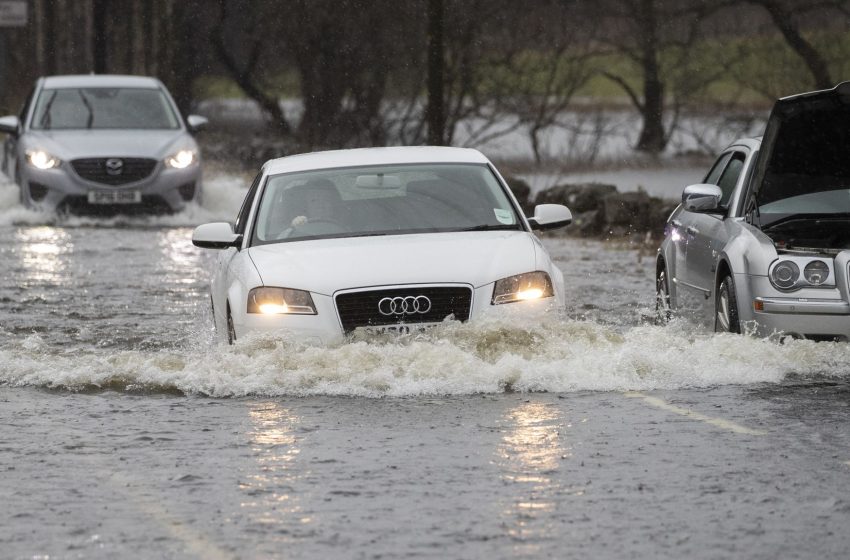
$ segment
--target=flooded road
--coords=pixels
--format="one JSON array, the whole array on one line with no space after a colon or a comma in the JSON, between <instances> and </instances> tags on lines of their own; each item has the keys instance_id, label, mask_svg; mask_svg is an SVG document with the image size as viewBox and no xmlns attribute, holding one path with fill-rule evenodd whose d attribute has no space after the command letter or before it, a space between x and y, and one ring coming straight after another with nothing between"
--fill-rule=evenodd
<instances>
[{"instance_id":1,"label":"flooded road","mask_svg":"<svg viewBox=\"0 0 850 560\"><path fill-rule=\"evenodd\" d=\"M850 545L850 346L793 341L787 344L695 331L686 324L652 327L653 258L634 249L596 242L550 239L545 242L565 274L568 305L563 314L539 322L496 322L449 326L402 340L363 340L322 350L271 337L249 337L230 348L217 341L209 312L206 268L213 256L190 245L191 227L205 221L232 218L244 192L242 180L222 175L209 182L204 207L163 218L61 221L17 208L15 187L0 185L0 558L556 558L844 558Z\"/></svg>"}]
</instances>

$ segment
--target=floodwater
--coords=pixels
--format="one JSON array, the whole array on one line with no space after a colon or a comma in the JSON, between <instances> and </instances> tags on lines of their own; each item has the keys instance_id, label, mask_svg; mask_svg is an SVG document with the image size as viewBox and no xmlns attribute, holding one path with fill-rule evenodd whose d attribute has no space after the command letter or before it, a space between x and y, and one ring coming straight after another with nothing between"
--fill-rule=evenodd
<instances>
[{"instance_id":1,"label":"floodwater","mask_svg":"<svg viewBox=\"0 0 850 560\"><path fill-rule=\"evenodd\" d=\"M20 209L15 187L0 183L0 558L558 558L844 558L850 546L850 345L793 341L786 343L701 332L683 323L652 326L653 254L626 246L553 238L545 241L567 280L567 309L543 320L450 325L410 338L360 341L319 349L275 337L249 337L228 348L213 331L207 292L209 254L190 244L191 227L205 221L232 218L244 192L242 180L222 174L208 182L204 207L163 218L61 219Z\"/></svg>"}]
</instances>

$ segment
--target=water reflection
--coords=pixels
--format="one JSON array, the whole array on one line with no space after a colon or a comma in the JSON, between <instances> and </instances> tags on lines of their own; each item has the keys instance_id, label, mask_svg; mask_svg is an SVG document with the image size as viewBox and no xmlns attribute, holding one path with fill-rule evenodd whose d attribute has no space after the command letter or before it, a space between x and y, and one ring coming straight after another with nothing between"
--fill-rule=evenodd
<instances>
[{"instance_id":1,"label":"water reflection","mask_svg":"<svg viewBox=\"0 0 850 560\"><path fill-rule=\"evenodd\" d=\"M295 462L300 452L299 443L295 434L300 418L279 404L272 402L257 402L248 404L253 430L248 434L258 469L242 480L240 487L245 497L239 506L249 512L251 521L262 526L299 524L303 525L312 523L311 517L303 512L296 489L297 483L304 473L299 474L295 466Z\"/></svg>"},{"instance_id":2,"label":"water reflection","mask_svg":"<svg viewBox=\"0 0 850 560\"><path fill-rule=\"evenodd\" d=\"M63 229L45 226L33 228L18 228L15 233L16 240L20 247L18 254L21 267L24 273L21 281L22 287L58 286L68 279L66 273L67 263L64 256L73 252L73 243L69 234Z\"/></svg>"},{"instance_id":3,"label":"water reflection","mask_svg":"<svg viewBox=\"0 0 850 560\"><path fill-rule=\"evenodd\" d=\"M167 264L167 269L177 273L184 277L177 280L185 283L194 283L198 271L202 266L202 253L191 243L191 231L184 228L169 228L158 233L158 244Z\"/></svg>"},{"instance_id":4,"label":"water reflection","mask_svg":"<svg viewBox=\"0 0 850 560\"><path fill-rule=\"evenodd\" d=\"M525 403L507 413L505 420L509 425L498 451L498 463L502 471L502 479L511 484L509 491L512 501L504 505L501 512L510 536L519 543L515 551L531 554L539 552L539 542L557 536L553 516L562 487L558 474L559 463L570 456L570 451L562 441L561 432L565 427L560 410L553 406L542 403Z\"/></svg>"}]
</instances>

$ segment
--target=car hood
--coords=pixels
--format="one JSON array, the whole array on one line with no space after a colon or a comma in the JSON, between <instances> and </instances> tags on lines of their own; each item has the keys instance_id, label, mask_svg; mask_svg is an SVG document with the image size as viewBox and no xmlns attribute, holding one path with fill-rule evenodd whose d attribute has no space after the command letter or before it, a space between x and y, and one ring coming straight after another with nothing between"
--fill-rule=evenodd
<instances>
[{"instance_id":1,"label":"car hood","mask_svg":"<svg viewBox=\"0 0 850 560\"><path fill-rule=\"evenodd\" d=\"M25 137L25 147L29 149L42 149L63 160L104 157L140 157L158 159L163 159L179 149L196 148L196 144L190 135L181 130L53 130L49 131L29 131Z\"/></svg>"},{"instance_id":2,"label":"car hood","mask_svg":"<svg viewBox=\"0 0 850 560\"><path fill-rule=\"evenodd\" d=\"M422 283L466 283L479 287L510 275L537 270L535 249L531 234L519 231L494 231L423 234L296 241L251 247L249 253L265 285L307 290L329 296L339 290L374 286Z\"/></svg>"},{"instance_id":3,"label":"car hood","mask_svg":"<svg viewBox=\"0 0 850 560\"><path fill-rule=\"evenodd\" d=\"M796 95L778 100L773 107L762 142L752 184L760 205L816 192L827 191L838 188L850 179L850 159L847 155L850 125L850 82L845 82L831 89Z\"/></svg>"}]
</instances>

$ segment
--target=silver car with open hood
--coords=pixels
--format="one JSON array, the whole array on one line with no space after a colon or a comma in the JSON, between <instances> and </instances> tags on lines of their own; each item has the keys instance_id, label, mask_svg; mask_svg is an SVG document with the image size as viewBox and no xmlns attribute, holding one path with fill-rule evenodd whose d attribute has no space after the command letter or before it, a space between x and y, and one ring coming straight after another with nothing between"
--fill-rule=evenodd
<instances>
[{"instance_id":1,"label":"silver car with open hood","mask_svg":"<svg viewBox=\"0 0 850 560\"><path fill-rule=\"evenodd\" d=\"M850 81L831 89L792 96L776 101L763 137L737 141L725 149L701 183L684 189L681 204L668 219L665 238L658 252L656 282L659 317L665 319L676 313L688 316L719 331L749 332L762 336L779 335L821 340L847 340L850 336L850 116Z\"/></svg>"}]
</instances>

